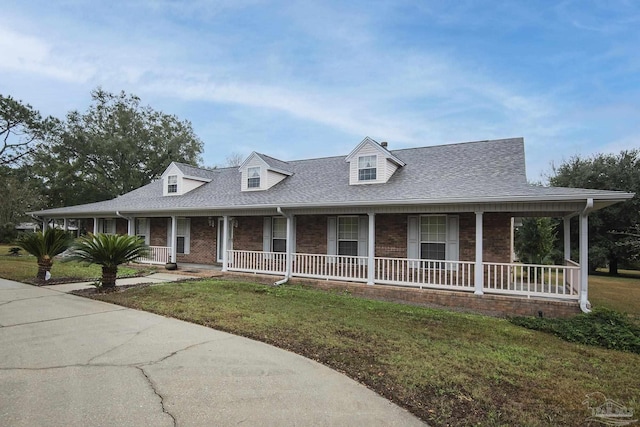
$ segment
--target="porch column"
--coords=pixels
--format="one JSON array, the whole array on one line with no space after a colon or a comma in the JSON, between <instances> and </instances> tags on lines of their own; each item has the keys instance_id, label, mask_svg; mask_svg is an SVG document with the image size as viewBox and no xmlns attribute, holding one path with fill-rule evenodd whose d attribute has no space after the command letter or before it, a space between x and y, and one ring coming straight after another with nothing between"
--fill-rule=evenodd
<instances>
[{"instance_id":1,"label":"porch column","mask_svg":"<svg viewBox=\"0 0 640 427\"><path fill-rule=\"evenodd\" d=\"M483 269L483 212L475 212L476 219L475 252L475 275L474 279L475 285L475 289L474 294L479 295L483 295L484 278Z\"/></svg>"},{"instance_id":2,"label":"porch column","mask_svg":"<svg viewBox=\"0 0 640 427\"><path fill-rule=\"evenodd\" d=\"M131 236L135 235L135 218L133 217L129 217L127 218L128 224L128 235Z\"/></svg>"},{"instance_id":3,"label":"porch column","mask_svg":"<svg viewBox=\"0 0 640 427\"><path fill-rule=\"evenodd\" d=\"M228 250L227 246L229 233L229 218L226 214L223 218L223 227L222 258L222 271L225 272L227 271L228 261Z\"/></svg>"},{"instance_id":4,"label":"porch column","mask_svg":"<svg viewBox=\"0 0 640 427\"><path fill-rule=\"evenodd\" d=\"M564 250L564 260L571 260L570 233L570 218L571 217L567 216L563 218L563 224L564 244L563 242Z\"/></svg>"},{"instance_id":5,"label":"porch column","mask_svg":"<svg viewBox=\"0 0 640 427\"><path fill-rule=\"evenodd\" d=\"M170 247L171 255L171 263L176 263L177 261L177 220L176 216L171 216L171 249Z\"/></svg>"},{"instance_id":6,"label":"porch column","mask_svg":"<svg viewBox=\"0 0 640 427\"><path fill-rule=\"evenodd\" d=\"M43 218L42 232L44 233L48 228L48 220L47 218Z\"/></svg>"},{"instance_id":7,"label":"porch column","mask_svg":"<svg viewBox=\"0 0 640 427\"><path fill-rule=\"evenodd\" d=\"M66 233L68 230L68 220L65 216L65 218L63 218L63 229Z\"/></svg>"},{"instance_id":8,"label":"porch column","mask_svg":"<svg viewBox=\"0 0 640 427\"><path fill-rule=\"evenodd\" d=\"M294 235L293 226L294 222L293 219L293 215L289 214L290 215L286 215L286 266L285 277L290 278L292 275L293 253L293 241Z\"/></svg>"},{"instance_id":9,"label":"porch column","mask_svg":"<svg viewBox=\"0 0 640 427\"><path fill-rule=\"evenodd\" d=\"M580 229L579 245L580 281L580 304L581 308L585 307L588 308L588 274L589 270L588 261L588 213L582 212L579 217Z\"/></svg>"},{"instance_id":10,"label":"porch column","mask_svg":"<svg viewBox=\"0 0 640 427\"><path fill-rule=\"evenodd\" d=\"M368 223L368 263L367 272L368 276L367 285L373 285L375 281L375 213L370 212L368 215L369 222Z\"/></svg>"},{"instance_id":11,"label":"porch column","mask_svg":"<svg viewBox=\"0 0 640 427\"><path fill-rule=\"evenodd\" d=\"M94 235L98 233L98 219L99 218L95 217L93 219L93 233Z\"/></svg>"}]
</instances>

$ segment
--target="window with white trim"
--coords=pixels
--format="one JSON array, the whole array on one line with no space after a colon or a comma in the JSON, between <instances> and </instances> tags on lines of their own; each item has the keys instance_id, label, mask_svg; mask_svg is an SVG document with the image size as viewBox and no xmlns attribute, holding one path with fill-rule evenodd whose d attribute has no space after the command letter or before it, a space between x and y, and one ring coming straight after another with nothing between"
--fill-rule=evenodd
<instances>
[{"instance_id":1,"label":"window with white trim","mask_svg":"<svg viewBox=\"0 0 640 427\"><path fill-rule=\"evenodd\" d=\"M358 159L358 181L368 181L377 179L377 155L369 155L365 156L360 156Z\"/></svg>"},{"instance_id":2,"label":"window with white trim","mask_svg":"<svg viewBox=\"0 0 640 427\"><path fill-rule=\"evenodd\" d=\"M338 236L337 254L339 255L358 256L359 219L357 216L345 216L341 217L338 217Z\"/></svg>"},{"instance_id":3,"label":"window with white trim","mask_svg":"<svg viewBox=\"0 0 640 427\"><path fill-rule=\"evenodd\" d=\"M249 167L247 170L247 188L260 188L260 167Z\"/></svg>"},{"instance_id":4,"label":"window with white trim","mask_svg":"<svg viewBox=\"0 0 640 427\"><path fill-rule=\"evenodd\" d=\"M104 234L116 234L116 219L102 219L101 222L100 232Z\"/></svg>"},{"instance_id":5,"label":"window with white trim","mask_svg":"<svg viewBox=\"0 0 640 427\"><path fill-rule=\"evenodd\" d=\"M178 178L177 175L171 175L167 176L167 193L170 194L174 194L178 192L178 181L177 183Z\"/></svg>"},{"instance_id":6,"label":"window with white trim","mask_svg":"<svg viewBox=\"0 0 640 427\"><path fill-rule=\"evenodd\" d=\"M442 215L431 215L427 216L421 216L420 221L420 259L439 260L446 260L446 245L447 241L446 230L446 216Z\"/></svg>"},{"instance_id":7,"label":"window with white trim","mask_svg":"<svg viewBox=\"0 0 640 427\"><path fill-rule=\"evenodd\" d=\"M135 218L135 235L140 238L144 240L145 244L149 244L150 233L149 218Z\"/></svg>"},{"instance_id":8,"label":"window with white trim","mask_svg":"<svg viewBox=\"0 0 640 427\"><path fill-rule=\"evenodd\" d=\"M177 221L176 246L176 253L181 254L189 254L190 250L190 219L186 218L178 218Z\"/></svg>"},{"instance_id":9,"label":"window with white trim","mask_svg":"<svg viewBox=\"0 0 640 427\"><path fill-rule=\"evenodd\" d=\"M286 232L287 222L286 218L280 217L272 217L272 252L286 252Z\"/></svg>"}]
</instances>

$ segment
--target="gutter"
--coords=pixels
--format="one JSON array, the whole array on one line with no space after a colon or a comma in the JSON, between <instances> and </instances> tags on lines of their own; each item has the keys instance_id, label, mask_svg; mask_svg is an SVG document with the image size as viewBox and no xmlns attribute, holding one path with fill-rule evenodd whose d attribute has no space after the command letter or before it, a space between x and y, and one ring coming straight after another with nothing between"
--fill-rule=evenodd
<instances>
[{"instance_id":1,"label":"gutter","mask_svg":"<svg viewBox=\"0 0 640 427\"><path fill-rule=\"evenodd\" d=\"M287 218L287 231L286 260L286 264L285 275L283 279L277 281L272 285L279 286L289 281L291 277L290 265L289 260L291 256L290 249L291 242L290 241L291 236L288 235L289 227L289 221L292 221L292 214L287 214L282 211L281 207L277 206L277 212L281 215Z\"/></svg>"},{"instance_id":2,"label":"gutter","mask_svg":"<svg viewBox=\"0 0 640 427\"><path fill-rule=\"evenodd\" d=\"M587 249L584 254L586 257L586 262L581 259L581 266L583 269L587 268L587 273L583 275L587 278L581 287L580 304L580 308L582 312L587 313L591 312L591 305L588 299L588 239L584 239L586 240ZM585 205L584 209L580 212L580 216L588 216L593 209L594 202L592 198L588 198Z\"/></svg>"}]
</instances>

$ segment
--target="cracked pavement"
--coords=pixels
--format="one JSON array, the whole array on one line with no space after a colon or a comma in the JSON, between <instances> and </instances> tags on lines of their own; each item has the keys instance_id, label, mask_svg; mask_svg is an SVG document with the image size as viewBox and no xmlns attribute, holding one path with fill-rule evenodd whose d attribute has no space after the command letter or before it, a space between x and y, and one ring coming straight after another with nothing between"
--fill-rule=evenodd
<instances>
[{"instance_id":1,"label":"cracked pavement","mask_svg":"<svg viewBox=\"0 0 640 427\"><path fill-rule=\"evenodd\" d=\"M50 288L41 288L0 279L0 425L15 426L143 426L227 426L240 424L258 426L341 426L345 425L396 426L425 425L412 415L347 377L313 361L266 344L177 320L75 296Z\"/></svg>"}]
</instances>

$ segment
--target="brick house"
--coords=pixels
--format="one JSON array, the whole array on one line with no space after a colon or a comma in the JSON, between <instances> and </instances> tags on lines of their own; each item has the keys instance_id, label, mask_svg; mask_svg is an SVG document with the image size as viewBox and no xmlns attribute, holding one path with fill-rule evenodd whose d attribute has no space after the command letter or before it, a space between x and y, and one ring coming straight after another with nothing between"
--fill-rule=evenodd
<instances>
[{"instance_id":1,"label":"brick house","mask_svg":"<svg viewBox=\"0 0 640 427\"><path fill-rule=\"evenodd\" d=\"M239 167L207 170L172 162L159 180L111 200L90 204L33 212L47 223L51 220L83 219L89 231L140 235L152 247L152 255L143 262L221 264L222 270L271 274L282 278L301 277L434 289L465 291L476 295L493 294L578 301L582 310L588 311L587 223L590 212L633 197L631 193L569 188L553 188L531 185L526 180L523 138L516 138L394 150L367 137L346 156L284 162L254 151ZM565 218L565 263L555 266L535 266L512 262L514 217L549 216ZM581 264L571 259L570 218L577 217L580 232L579 251Z\"/></svg>"}]
</instances>

